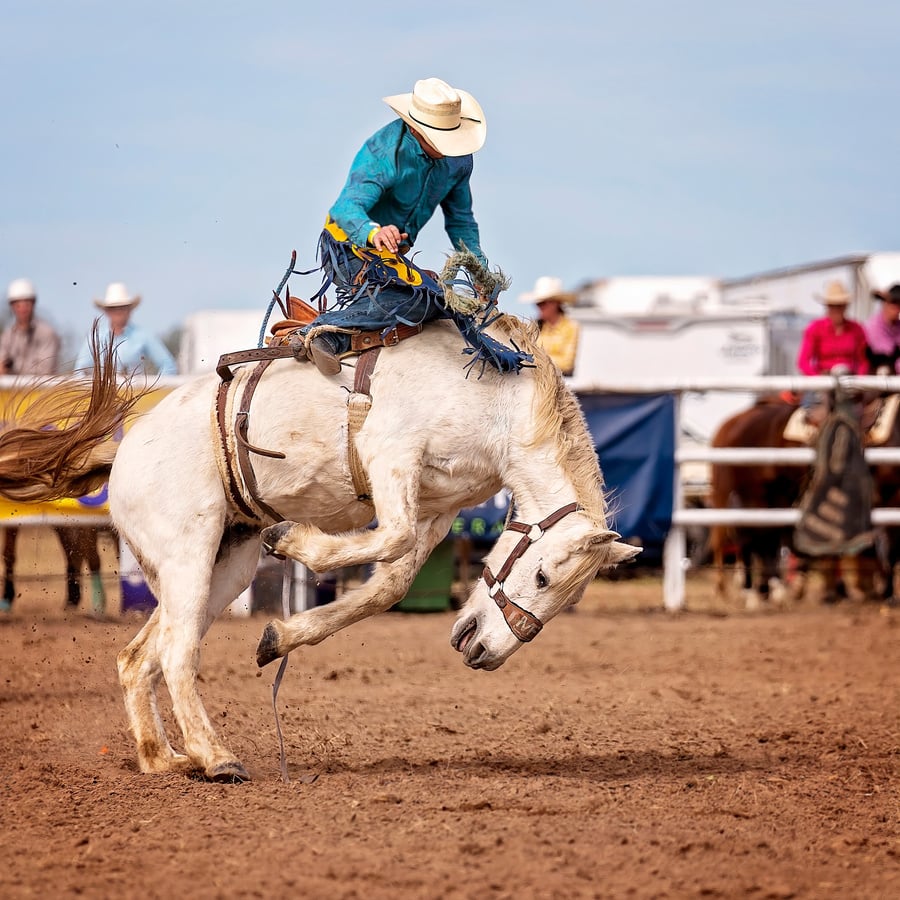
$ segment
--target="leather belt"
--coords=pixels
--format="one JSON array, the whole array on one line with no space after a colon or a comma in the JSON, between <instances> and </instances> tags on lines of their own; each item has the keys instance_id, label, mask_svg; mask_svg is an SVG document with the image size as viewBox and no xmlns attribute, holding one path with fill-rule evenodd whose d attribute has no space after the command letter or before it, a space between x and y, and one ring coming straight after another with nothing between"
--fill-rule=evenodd
<instances>
[{"instance_id":1,"label":"leather belt","mask_svg":"<svg viewBox=\"0 0 900 900\"><path fill-rule=\"evenodd\" d=\"M421 333L424 325L409 325L400 324L380 331L362 331L351 335L351 350L359 352L377 347L387 347L394 346L403 340Z\"/></svg>"}]
</instances>

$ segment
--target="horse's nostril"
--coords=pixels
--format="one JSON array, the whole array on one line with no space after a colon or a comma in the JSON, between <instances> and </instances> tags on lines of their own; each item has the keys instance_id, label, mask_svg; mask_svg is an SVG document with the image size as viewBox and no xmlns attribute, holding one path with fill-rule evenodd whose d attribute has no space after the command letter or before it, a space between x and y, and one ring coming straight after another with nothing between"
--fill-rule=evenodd
<instances>
[{"instance_id":1,"label":"horse's nostril","mask_svg":"<svg viewBox=\"0 0 900 900\"><path fill-rule=\"evenodd\" d=\"M482 642L478 640L472 647L470 652L466 654L466 664L471 667L478 668L486 654L486 650Z\"/></svg>"},{"instance_id":2,"label":"horse's nostril","mask_svg":"<svg viewBox=\"0 0 900 900\"><path fill-rule=\"evenodd\" d=\"M477 629L477 619L473 617L462 630L455 642L455 648L460 652L465 652L468 645L474 636Z\"/></svg>"}]
</instances>

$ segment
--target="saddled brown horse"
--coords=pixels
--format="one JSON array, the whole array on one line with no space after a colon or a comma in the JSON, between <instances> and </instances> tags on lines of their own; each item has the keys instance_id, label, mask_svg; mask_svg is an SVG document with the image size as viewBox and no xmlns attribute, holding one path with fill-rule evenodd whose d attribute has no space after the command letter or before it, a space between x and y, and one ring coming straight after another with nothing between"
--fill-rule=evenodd
<instances>
[{"instance_id":1,"label":"saddled brown horse","mask_svg":"<svg viewBox=\"0 0 900 900\"><path fill-rule=\"evenodd\" d=\"M772 583L780 578L780 563L782 548L791 548L793 526L713 526L710 535L710 545L717 570L717 589L722 596L726 593L725 554L730 545L744 569L743 584L749 604L768 600ZM762 464L757 466L714 464L711 476L710 506L725 508L789 508L797 505L811 477L813 468L795 465ZM796 401L781 395L763 396L751 407L732 416L719 427L711 443L713 447L789 448L806 446L798 441L785 440L785 427L798 406ZM831 556L818 559L818 568L824 579L824 601L832 602L846 595L847 589L841 578L839 561ZM857 589L867 597L874 593L874 574L883 572L884 566L873 551L862 556L857 567ZM879 505L888 505L880 495L884 490L893 491L900 501L900 478L895 467L876 467L885 471L874 472ZM800 572L802 577L809 570L811 560L800 557ZM895 446L900 446L900 427L895 425ZM802 593L806 579L801 577L797 593ZM885 578L885 592L891 579Z\"/></svg>"},{"instance_id":2,"label":"saddled brown horse","mask_svg":"<svg viewBox=\"0 0 900 900\"><path fill-rule=\"evenodd\" d=\"M778 508L794 506L800 497L808 473L803 467L768 464L756 466L742 466L727 464L713 464L711 471L710 505L717 508ZM717 573L717 589L720 595L726 594L725 554L729 544L735 548L735 555L744 568L744 592L755 592L761 600L768 600L771 582L779 576L779 562L781 550L790 541L790 528L774 526L761 527L716 525L711 529L710 544ZM735 414L720 425L710 444L714 448L754 447L760 448L801 447L801 443L784 440L784 428L797 405L777 396L760 398L751 408ZM754 573L758 564L759 578L754 581Z\"/></svg>"}]
</instances>

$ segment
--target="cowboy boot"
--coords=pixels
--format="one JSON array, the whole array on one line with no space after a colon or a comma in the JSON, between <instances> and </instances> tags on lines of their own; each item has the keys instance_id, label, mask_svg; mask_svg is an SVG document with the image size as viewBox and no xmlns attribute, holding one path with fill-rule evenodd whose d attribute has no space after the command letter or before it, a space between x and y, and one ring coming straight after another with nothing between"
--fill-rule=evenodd
<instances>
[{"instance_id":1,"label":"cowboy boot","mask_svg":"<svg viewBox=\"0 0 900 900\"><path fill-rule=\"evenodd\" d=\"M2 598L0 598L0 612L7 612L11 611L13 601L15 594L14 582L11 576L7 575L4 580L4 586Z\"/></svg>"},{"instance_id":2,"label":"cowboy boot","mask_svg":"<svg viewBox=\"0 0 900 900\"><path fill-rule=\"evenodd\" d=\"M341 363L336 350L326 335L320 334L309 343L308 351L310 357L322 375L331 376L338 374L341 370Z\"/></svg>"},{"instance_id":3,"label":"cowboy boot","mask_svg":"<svg viewBox=\"0 0 900 900\"><path fill-rule=\"evenodd\" d=\"M106 596L101 574L99 573L91 573L91 586L92 612L96 618L104 618L106 613Z\"/></svg>"}]
</instances>

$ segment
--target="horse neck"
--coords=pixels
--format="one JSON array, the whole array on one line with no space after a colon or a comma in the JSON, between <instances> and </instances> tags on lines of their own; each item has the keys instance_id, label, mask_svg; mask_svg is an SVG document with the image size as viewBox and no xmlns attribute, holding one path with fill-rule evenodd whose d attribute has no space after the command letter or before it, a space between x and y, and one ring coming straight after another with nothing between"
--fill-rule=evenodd
<instances>
[{"instance_id":1,"label":"horse neck","mask_svg":"<svg viewBox=\"0 0 900 900\"><path fill-rule=\"evenodd\" d=\"M532 402L517 404L508 408L519 410L520 415L514 415L511 421L502 425L505 432L503 460L501 466L501 476L505 485L513 494L519 517L531 521L538 521L557 508L578 499L577 491L568 472L560 463L560 452L556 438L535 442L535 425ZM515 386L521 390L524 386L520 380Z\"/></svg>"},{"instance_id":2,"label":"horse neck","mask_svg":"<svg viewBox=\"0 0 900 900\"><path fill-rule=\"evenodd\" d=\"M503 480L512 493L515 503L517 518L530 522L537 522L558 508L578 499L573 485L556 462L552 448L543 448L525 453L525 448L519 448L522 455L510 462Z\"/></svg>"}]
</instances>

